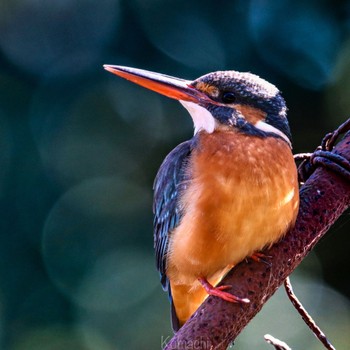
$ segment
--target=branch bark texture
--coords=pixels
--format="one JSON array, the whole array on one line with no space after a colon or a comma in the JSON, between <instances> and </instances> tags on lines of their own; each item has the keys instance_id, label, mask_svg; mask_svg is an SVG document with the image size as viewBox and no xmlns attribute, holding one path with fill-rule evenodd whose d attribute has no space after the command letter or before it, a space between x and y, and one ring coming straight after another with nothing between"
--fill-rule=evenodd
<instances>
[{"instance_id":1,"label":"branch bark texture","mask_svg":"<svg viewBox=\"0 0 350 350\"><path fill-rule=\"evenodd\" d=\"M240 262L223 280L221 284L232 285L230 292L240 297L248 297L251 302L245 305L229 303L215 297L208 297L191 318L175 335L166 346L165 350L176 349L199 349L224 350L229 345L256 314L284 281L302 261L337 219L350 205L350 183L340 176L325 168L319 167L304 184L300 191L300 210L295 227L287 233L283 239L264 252L268 257L269 264L252 260ZM350 160L350 132L349 131L332 151Z\"/></svg>"}]
</instances>

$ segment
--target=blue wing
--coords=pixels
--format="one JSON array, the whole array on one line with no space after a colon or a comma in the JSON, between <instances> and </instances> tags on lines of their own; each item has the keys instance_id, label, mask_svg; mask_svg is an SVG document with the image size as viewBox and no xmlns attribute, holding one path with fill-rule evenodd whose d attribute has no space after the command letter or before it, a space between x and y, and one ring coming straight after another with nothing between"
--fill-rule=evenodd
<instances>
[{"instance_id":1,"label":"blue wing","mask_svg":"<svg viewBox=\"0 0 350 350\"><path fill-rule=\"evenodd\" d=\"M182 215L179 204L179 199L181 192L185 189L189 181L189 176L186 170L186 165L191 153L193 140L189 140L178 145L175 149L170 152L163 162L159 170L154 183L154 201L153 205L154 219L154 246L155 250L157 267L160 274L161 283L165 291L168 291L170 300L172 301L169 281L166 275L166 261L169 239L172 230L177 227ZM174 328L177 321L172 304L172 319Z\"/></svg>"},{"instance_id":2,"label":"blue wing","mask_svg":"<svg viewBox=\"0 0 350 350\"><path fill-rule=\"evenodd\" d=\"M181 215L179 204L179 195L186 187L188 183L188 176L185 171L186 164L191 153L192 145L192 139L179 145L173 150L168 155L163 162L157 174L154 184L154 201L153 205L154 219L154 245L156 256L157 267L160 273L161 282L164 290L168 290L168 284L166 274L166 257L168 245L169 235L174 228L178 225Z\"/></svg>"}]
</instances>

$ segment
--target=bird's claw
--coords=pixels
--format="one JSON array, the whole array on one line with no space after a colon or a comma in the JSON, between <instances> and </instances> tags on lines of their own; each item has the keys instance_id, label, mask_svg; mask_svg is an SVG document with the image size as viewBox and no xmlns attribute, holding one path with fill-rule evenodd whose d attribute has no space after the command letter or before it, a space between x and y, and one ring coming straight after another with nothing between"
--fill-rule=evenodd
<instances>
[{"instance_id":1,"label":"bird's claw","mask_svg":"<svg viewBox=\"0 0 350 350\"><path fill-rule=\"evenodd\" d=\"M272 257L270 256L260 252L255 252L249 257L253 260L257 262L261 262L266 264L270 266L272 264L267 260Z\"/></svg>"},{"instance_id":2,"label":"bird's claw","mask_svg":"<svg viewBox=\"0 0 350 350\"><path fill-rule=\"evenodd\" d=\"M247 298L240 298L230 293L224 291L231 288L231 286L230 285L226 285L215 287L210 284L205 278L201 277L202 278L198 278L199 281L202 285L208 294L211 295L216 296L226 301L234 303L248 303L251 301Z\"/></svg>"},{"instance_id":3,"label":"bird's claw","mask_svg":"<svg viewBox=\"0 0 350 350\"><path fill-rule=\"evenodd\" d=\"M224 286L213 287L216 289L222 291L226 290L231 288L231 285L222 285Z\"/></svg>"}]
</instances>

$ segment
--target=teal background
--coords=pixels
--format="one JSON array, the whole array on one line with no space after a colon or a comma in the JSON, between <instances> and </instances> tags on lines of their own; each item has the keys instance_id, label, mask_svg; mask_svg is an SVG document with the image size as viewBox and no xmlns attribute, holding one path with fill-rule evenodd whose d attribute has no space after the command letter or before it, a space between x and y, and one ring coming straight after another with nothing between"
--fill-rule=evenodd
<instances>
[{"instance_id":1,"label":"teal background","mask_svg":"<svg viewBox=\"0 0 350 350\"><path fill-rule=\"evenodd\" d=\"M0 348L6 350L57 349L160 349L171 334L167 295L162 292L154 262L152 228L152 183L162 159L177 144L191 137L193 132L191 119L178 103L129 83L103 70L104 63L137 67L189 79L217 70L252 71L278 86L287 101L295 153L312 151L326 134L350 116L350 1L268 0L205 1L133 0L2 0L0 4L0 253ZM349 217L347 212L326 236L293 276L295 290L321 327L339 349L345 349L350 342ZM264 343L263 334L269 333L288 342L292 348L317 349L321 348L280 291L238 339L237 348L272 348Z\"/></svg>"}]
</instances>

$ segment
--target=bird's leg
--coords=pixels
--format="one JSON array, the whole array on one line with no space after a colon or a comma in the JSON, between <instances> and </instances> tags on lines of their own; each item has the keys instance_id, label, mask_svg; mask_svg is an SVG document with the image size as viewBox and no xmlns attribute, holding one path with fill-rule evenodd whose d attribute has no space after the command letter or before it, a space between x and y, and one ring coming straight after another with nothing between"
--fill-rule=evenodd
<instances>
[{"instance_id":1,"label":"bird's leg","mask_svg":"<svg viewBox=\"0 0 350 350\"><path fill-rule=\"evenodd\" d=\"M226 285L215 287L208 282L206 278L202 277L199 277L198 280L204 288L209 295L217 296L218 297L229 302L238 303L248 303L251 301L247 298L240 298L230 293L224 291L232 287L230 285Z\"/></svg>"}]
</instances>

